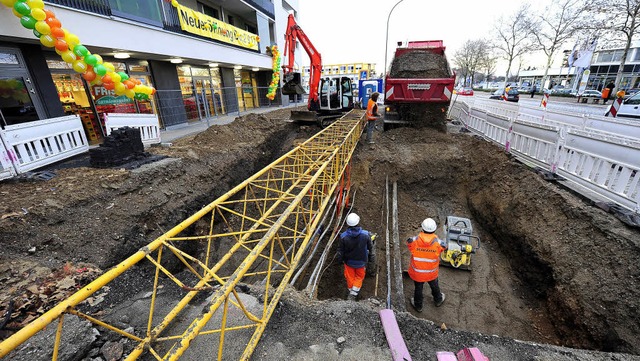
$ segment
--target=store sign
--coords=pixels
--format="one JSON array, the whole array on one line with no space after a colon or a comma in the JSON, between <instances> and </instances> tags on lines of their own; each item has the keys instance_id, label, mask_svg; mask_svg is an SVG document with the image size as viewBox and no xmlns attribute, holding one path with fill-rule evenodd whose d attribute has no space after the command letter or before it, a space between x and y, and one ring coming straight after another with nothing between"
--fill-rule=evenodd
<instances>
[{"instance_id":1,"label":"store sign","mask_svg":"<svg viewBox=\"0 0 640 361\"><path fill-rule=\"evenodd\" d=\"M254 50L258 50L259 36L223 22L217 19L178 4L176 7L178 11L179 19L182 30L195 34Z\"/></svg>"},{"instance_id":2,"label":"store sign","mask_svg":"<svg viewBox=\"0 0 640 361\"><path fill-rule=\"evenodd\" d=\"M93 86L93 92L96 106L104 105L108 105L129 104L133 103L133 100L129 98L124 95L117 96L114 90L109 90L101 86Z\"/></svg>"}]
</instances>

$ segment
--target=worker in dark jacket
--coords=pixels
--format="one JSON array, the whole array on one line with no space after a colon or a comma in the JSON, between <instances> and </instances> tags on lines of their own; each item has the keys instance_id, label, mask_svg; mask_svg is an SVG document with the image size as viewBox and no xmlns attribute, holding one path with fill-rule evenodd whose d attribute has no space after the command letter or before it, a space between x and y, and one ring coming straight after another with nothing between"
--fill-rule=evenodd
<instances>
[{"instance_id":1,"label":"worker in dark jacket","mask_svg":"<svg viewBox=\"0 0 640 361\"><path fill-rule=\"evenodd\" d=\"M421 312L423 304L423 288L425 281L429 284L436 307L441 306L445 299L445 294L441 292L438 284L439 262L441 252L446 250L446 242L439 239L435 233L437 226L436 222L432 218L427 218L421 224L422 230L417 237L412 237L407 240L409 250L411 253L411 259L408 274L413 281L415 286L413 299L411 298L410 303L417 312Z\"/></svg>"},{"instance_id":2,"label":"worker in dark jacket","mask_svg":"<svg viewBox=\"0 0 640 361\"><path fill-rule=\"evenodd\" d=\"M347 218L348 229L340 235L340 239L337 256L337 261L344 264L344 273L347 283L349 293L347 300L356 300L363 283L365 276L367 263L374 261L374 250L370 232L367 231L358 226L360 218L356 213L350 213Z\"/></svg>"}]
</instances>

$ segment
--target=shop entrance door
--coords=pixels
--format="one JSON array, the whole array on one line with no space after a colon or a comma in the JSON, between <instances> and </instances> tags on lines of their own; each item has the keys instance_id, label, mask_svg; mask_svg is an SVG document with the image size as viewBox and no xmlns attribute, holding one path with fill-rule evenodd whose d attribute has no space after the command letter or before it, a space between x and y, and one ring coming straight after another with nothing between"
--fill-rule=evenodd
<instances>
[{"instance_id":1,"label":"shop entrance door","mask_svg":"<svg viewBox=\"0 0 640 361\"><path fill-rule=\"evenodd\" d=\"M214 101L212 85L211 79L208 77L194 77L195 90L198 110L201 119L205 119L217 115Z\"/></svg>"},{"instance_id":2,"label":"shop entrance door","mask_svg":"<svg viewBox=\"0 0 640 361\"><path fill-rule=\"evenodd\" d=\"M46 117L44 109L38 96L32 79L22 57L19 49L0 47L0 95L0 128L3 129L8 126L42 119Z\"/></svg>"}]
</instances>

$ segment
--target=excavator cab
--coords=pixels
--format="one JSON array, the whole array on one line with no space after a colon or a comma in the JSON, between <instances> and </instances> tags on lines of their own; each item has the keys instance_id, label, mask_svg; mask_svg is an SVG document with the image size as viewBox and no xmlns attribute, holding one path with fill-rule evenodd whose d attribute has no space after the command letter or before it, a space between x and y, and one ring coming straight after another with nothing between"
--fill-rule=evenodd
<instances>
[{"instance_id":1,"label":"excavator cab","mask_svg":"<svg viewBox=\"0 0 640 361\"><path fill-rule=\"evenodd\" d=\"M284 76L284 83L282 87L282 95L298 95L305 94L304 88L302 86L301 78L301 74L296 72L292 72Z\"/></svg>"},{"instance_id":2,"label":"excavator cab","mask_svg":"<svg viewBox=\"0 0 640 361\"><path fill-rule=\"evenodd\" d=\"M337 110L339 111L353 109L353 99L351 78L345 77L338 77L332 78L326 77L328 78L321 79L321 83L319 89L320 109L326 111Z\"/></svg>"}]
</instances>

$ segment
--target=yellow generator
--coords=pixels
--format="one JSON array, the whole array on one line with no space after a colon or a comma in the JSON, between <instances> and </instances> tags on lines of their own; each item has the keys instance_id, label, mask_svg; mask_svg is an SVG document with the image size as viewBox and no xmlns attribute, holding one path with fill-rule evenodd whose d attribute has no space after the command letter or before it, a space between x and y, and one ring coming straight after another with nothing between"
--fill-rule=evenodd
<instances>
[{"instance_id":1,"label":"yellow generator","mask_svg":"<svg viewBox=\"0 0 640 361\"><path fill-rule=\"evenodd\" d=\"M453 216L448 216L444 226L446 241L449 248L441 253L441 264L457 268L471 270L471 254L476 253L476 250L480 248L480 237L473 235L471 219Z\"/></svg>"}]
</instances>

